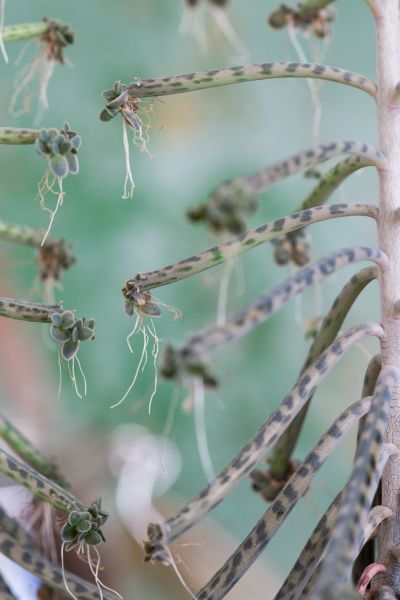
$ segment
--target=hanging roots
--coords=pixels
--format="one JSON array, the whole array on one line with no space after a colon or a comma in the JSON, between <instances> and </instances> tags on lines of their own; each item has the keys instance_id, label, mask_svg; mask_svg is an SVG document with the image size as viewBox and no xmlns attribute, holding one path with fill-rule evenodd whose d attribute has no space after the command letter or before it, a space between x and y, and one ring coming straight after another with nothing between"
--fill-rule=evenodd
<instances>
[{"instance_id":1,"label":"hanging roots","mask_svg":"<svg viewBox=\"0 0 400 600\"><path fill-rule=\"evenodd\" d=\"M69 374L76 393L80 399L82 397L77 382L75 371L75 363L77 366L83 381L84 391L83 393L85 397L87 393L87 382L79 359L77 355L81 342L94 339L94 319L76 318L72 310L71 311L55 312L51 315L52 324L50 330L50 337L60 345L58 362L59 366L59 389L58 394L60 397L62 382L62 358L66 361Z\"/></svg>"},{"instance_id":2,"label":"hanging roots","mask_svg":"<svg viewBox=\"0 0 400 600\"><path fill-rule=\"evenodd\" d=\"M141 334L143 343L142 352L132 381L128 388L120 400L110 407L114 408L120 405L126 398L136 383L139 373L143 371L147 363L148 355L147 347L150 339L153 340L151 353L154 370L154 383L148 407L149 414L151 413L152 403L156 393L158 384L158 378L157 361L159 352L160 340L156 332L153 318L160 317L163 309L173 313L175 319L179 319L182 315L181 311L153 297L149 291L140 291L137 280L128 280L122 290L125 300L125 307L126 313L130 316L136 315L134 327L127 337L127 342L130 352L133 353L133 349L130 342L131 338L136 335ZM145 323L145 317L150 317L150 325Z\"/></svg>"},{"instance_id":3,"label":"hanging roots","mask_svg":"<svg viewBox=\"0 0 400 600\"><path fill-rule=\"evenodd\" d=\"M152 403L157 391L158 383L157 359L158 359L160 339L157 335L154 323L152 319L150 319L151 326L144 323L143 316L139 313L137 313L134 327L127 337L126 341L129 349L132 354L134 353L130 340L134 336L138 334L142 334L143 344L142 351L140 357L134 376L128 388L120 400L111 406L112 409L122 404L133 388L136 382L140 372L143 372L146 366L148 358L148 347L149 339L152 338L153 342L151 353L154 370L154 383L148 406L148 413L151 414Z\"/></svg>"},{"instance_id":4,"label":"hanging roots","mask_svg":"<svg viewBox=\"0 0 400 600\"><path fill-rule=\"evenodd\" d=\"M63 203L64 195L62 178L54 176L49 170L46 170L38 185L38 197L41 209L49 214L49 223L41 244L43 246L51 230L57 214ZM45 197L49 194L56 197L56 204L54 209L49 208L46 204Z\"/></svg>"},{"instance_id":5,"label":"hanging roots","mask_svg":"<svg viewBox=\"0 0 400 600\"><path fill-rule=\"evenodd\" d=\"M105 541L101 528L108 518L108 514L102 510L100 497L85 510L74 510L70 513L67 521L64 525L61 532L62 545L61 548L61 565L63 576L63 580L65 588L71 597L78 600L69 587L65 577L64 560L64 553L76 549L78 557L88 563L91 572L94 578L99 594L101 600L103 597L103 590L107 590L122 600L122 596L112 589L106 586L99 578L100 564L100 555L97 549L98 545ZM91 556L94 551L95 557Z\"/></svg>"},{"instance_id":6,"label":"hanging roots","mask_svg":"<svg viewBox=\"0 0 400 600\"><path fill-rule=\"evenodd\" d=\"M237 54L240 59L248 55L248 50L244 45L227 16L225 11L228 3L227 0L208 0L208 3L203 0L184 0L183 12L179 30L180 34L193 36L198 44L202 52L206 52L208 47L207 33L206 30L204 9L207 4L213 18L218 28L229 44Z\"/></svg>"},{"instance_id":7,"label":"hanging roots","mask_svg":"<svg viewBox=\"0 0 400 600\"><path fill-rule=\"evenodd\" d=\"M35 147L37 151L47 162L47 169L44 174L38 185L38 196L42 210L48 212L50 216L49 224L41 244L43 246L54 222L57 213L63 202L64 197L63 184L63 180L68 174L76 175L79 171L78 151L81 144L81 139L77 132L70 129L69 124L65 123L63 129L41 129L38 137L35 142ZM45 195L50 194L57 196L56 205L54 209L50 209L45 202Z\"/></svg>"},{"instance_id":8,"label":"hanging roots","mask_svg":"<svg viewBox=\"0 0 400 600\"><path fill-rule=\"evenodd\" d=\"M15 82L15 89L10 102L9 111L13 116L18 116L29 111L31 106L32 88L36 79L38 81L38 109L35 121L35 125L39 123L49 106L47 93L49 83L53 74L56 63L65 64L65 59L63 53L64 48L74 42L74 35L69 26L58 21L45 19L44 20L48 25L47 32L40 36L39 41L40 46L38 51L32 62L24 67L19 73Z\"/></svg>"},{"instance_id":9,"label":"hanging roots","mask_svg":"<svg viewBox=\"0 0 400 600\"><path fill-rule=\"evenodd\" d=\"M5 9L6 1L7 0L0 0L0 51L6 64L9 62L8 56L6 50L4 43L2 34L4 26Z\"/></svg>"},{"instance_id":10,"label":"hanging roots","mask_svg":"<svg viewBox=\"0 0 400 600\"><path fill-rule=\"evenodd\" d=\"M135 187L130 162L130 152L128 134L128 128L133 131L133 143L140 151L145 153L152 159L148 146L150 138L151 120L153 113L153 104L142 105L140 99L130 97L128 93L128 88L119 81L116 82L111 90L107 90L102 93L107 102L105 108L101 113L99 118L103 121L109 121L120 112L122 119L123 139L123 143L125 158L125 176L123 194L123 199L132 198Z\"/></svg>"}]
</instances>

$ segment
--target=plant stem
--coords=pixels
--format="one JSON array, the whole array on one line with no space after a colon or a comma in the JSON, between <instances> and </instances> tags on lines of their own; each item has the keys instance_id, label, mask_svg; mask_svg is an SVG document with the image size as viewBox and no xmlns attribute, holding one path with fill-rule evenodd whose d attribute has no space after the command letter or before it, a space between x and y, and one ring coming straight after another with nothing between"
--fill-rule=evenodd
<instances>
[{"instance_id":1,"label":"plant stem","mask_svg":"<svg viewBox=\"0 0 400 600\"><path fill-rule=\"evenodd\" d=\"M25 226L10 223L0 220L0 239L6 241L37 248L45 247L50 247L56 244L61 244L62 240L55 240L49 237L48 236L42 246L44 231L41 229L37 229Z\"/></svg>"},{"instance_id":2,"label":"plant stem","mask_svg":"<svg viewBox=\"0 0 400 600\"><path fill-rule=\"evenodd\" d=\"M379 270L381 298L381 322L385 331L385 342L381 343L382 368L388 365L400 366L400 318L398 307L400 296L400 240L398 218L400 207L400 112L397 106L392 106L391 99L400 79L400 20L398 0L387 0L379 3L376 18L377 44L377 63L379 86L377 99L378 137L380 148L387 158L387 167L379 171L380 194L379 203L380 214L378 228L379 247L389 256L389 266ZM382 479L382 503L393 511L394 517L381 526L378 536L378 562L387 565L391 548L400 546L400 506L399 502L400 486L400 456L393 456L389 461L384 471ZM393 395L385 440L400 447L400 394L397 388ZM392 585L392 574L388 573L376 578L380 582L384 581ZM400 593L399 582L395 591Z\"/></svg>"},{"instance_id":3,"label":"plant stem","mask_svg":"<svg viewBox=\"0 0 400 600\"><path fill-rule=\"evenodd\" d=\"M365 425L357 446L356 454L353 468L346 491L342 497L332 537L327 549L327 556L318 583L315 598L327 600L335 599L347 584L350 578L352 565L358 554L358 539L366 524L366 518L379 482L380 476L375 471L377 456L382 445L390 412L393 392L397 389L400 383L400 369L389 366L383 366L378 378L370 410L365 420ZM397 455L398 451L394 444L387 444Z\"/></svg>"},{"instance_id":4,"label":"plant stem","mask_svg":"<svg viewBox=\"0 0 400 600\"><path fill-rule=\"evenodd\" d=\"M18 564L38 578L52 589L62 593L66 598L69 597L68 593L64 585L62 572L61 568L53 564L38 551L31 546L26 546L19 543L11 536L0 529L0 551L11 560ZM65 570L65 578L68 586L73 593L81 600L100 600L100 595L97 587L91 584L85 580ZM115 596L103 590L103 597L107 600L115 600Z\"/></svg>"},{"instance_id":5,"label":"plant stem","mask_svg":"<svg viewBox=\"0 0 400 600\"><path fill-rule=\"evenodd\" d=\"M18 461L3 450L0 449L0 471L30 491L32 494L69 514L73 510L85 510L88 508L69 492L65 490L59 485L37 472L33 468Z\"/></svg>"},{"instance_id":6,"label":"plant stem","mask_svg":"<svg viewBox=\"0 0 400 600\"><path fill-rule=\"evenodd\" d=\"M15 428L13 424L0 414L0 436L14 451L21 458L40 473L57 482L65 488L66 482L61 478L54 465L40 452L39 452L23 434Z\"/></svg>"},{"instance_id":7,"label":"plant stem","mask_svg":"<svg viewBox=\"0 0 400 600\"><path fill-rule=\"evenodd\" d=\"M314 391L316 387L338 362L345 352L367 336L379 336L383 335L381 327L375 324L365 324L354 327L342 336L321 355L316 363L310 367L266 422L234 458L212 482L173 516L163 523L159 525L150 524L148 531L149 539L148 558L165 560L165 546L181 535L201 519L208 512L229 494L250 471L254 468L295 416Z\"/></svg>"},{"instance_id":8,"label":"plant stem","mask_svg":"<svg viewBox=\"0 0 400 600\"><path fill-rule=\"evenodd\" d=\"M200 273L259 245L265 242L279 237L286 233L299 229L307 225L338 217L355 216L367 216L371 218L377 218L376 207L372 205L356 204L339 204L328 206L322 206L291 214L248 231L216 246L167 266L152 272L139 273L125 284L123 292L128 302L130 287L136 288L140 292L169 284Z\"/></svg>"},{"instance_id":9,"label":"plant stem","mask_svg":"<svg viewBox=\"0 0 400 600\"><path fill-rule=\"evenodd\" d=\"M41 323L51 323L51 314L58 313L64 311L61 304L50 305L6 298L0 298L0 316L25 321Z\"/></svg>"},{"instance_id":10,"label":"plant stem","mask_svg":"<svg viewBox=\"0 0 400 600\"><path fill-rule=\"evenodd\" d=\"M334 167L324 174L311 192L300 205L298 210L302 210L323 204L328 198L340 185L344 180L358 170L366 167L371 166L371 162L367 159L361 156L354 157L350 156L345 159L337 163Z\"/></svg>"},{"instance_id":11,"label":"plant stem","mask_svg":"<svg viewBox=\"0 0 400 600\"><path fill-rule=\"evenodd\" d=\"M266 190L270 185L299 172L311 166L315 166L343 154L348 154L368 164L381 168L385 166L385 159L381 152L374 147L363 142L352 140L338 140L329 143L317 145L302 151L286 159L247 176L242 176L231 180L219 186L210 199L216 201L243 196L248 199Z\"/></svg>"},{"instance_id":12,"label":"plant stem","mask_svg":"<svg viewBox=\"0 0 400 600\"><path fill-rule=\"evenodd\" d=\"M4 27L2 31L2 37L4 42L8 42L24 40L36 37L40 37L48 31L49 27L48 22L41 22L37 23L25 23L12 25Z\"/></svg>"},{"instance_id":13,"label":"plant stem","mask_svg":"<svg viewBox=\"0 0 400 600\"><path fill-rule=\"evenodd\" d=\"M379 251L370 248L354 247L340 250L329 255L301 269L293 276L285 280L266 293L260 296L253 302L229 315L224 325L210 327L192 336L181 350L182 355L190 357L204 356L210 351L228 342L239 339L260 324L268 319L277 311L309 286L321 281L334 272L354 262L362 260L371 260L386 265L386 257Z\"/></svg>"},{"instance_id":14,"label":"plant stem","mask_svg":"<svg viewBox=\"0 0 400 600\"><path fill-rule=\"evenodd\" d=\"M14 145L29 144L34 144L40 133L40 130L36 129L20 128L10 128L0 127L0 144Z\"/></svg>"},{"instance_id":15,"label":"plant stem","mask_svg":"<svg viewBox=\"0 0 400 600\"><path fill-rule=\"evenodd\" d=\"M198 594L198 600L219 600L225 597L228 592L245 573L265 549L284 521L296 504L309 488L313 479L329 456L341 441L344 434L369 410L371 403L371 398L364 398L351 406L340 415L307 456L304 461L296 470L260 520L235 551Z\"/></svg>"},{"instance_id":16,"label":"plant stem","mask_svg":"<svg viewBox=\"0 0 400 600\"><path fill-rule=\"evenodd\" d=\"M309 351L307 358L301 371L301 375L335 339L349 311L361 292L377 275L376 267L367 267L354 275L344 287L333 303L332 307L325 317ZM299 413L274 446L273 453L269 460L272 480L284 480L289 470L290 458L299 436L310 404L311 398ZM373 390L367 394L363 392L363 396L372 395Z\"/></svg>"},{"instance_id":17,"label":"plant stem","mask_svg":"<svg viewBox=\"0 0 400 600\"><path fill-rule=\"evenodd\" d=\"M210 70L176 76L152 79L142 79L138 78L131 84L127 85L129 95L134 98L152 97L194 91L219 86L252 81L276 78L295 77L320 79L348 85L359 89L374 97L376 93L376 84L363 76L340 68L310 63L306 64L293 62L271 62L265 63L251 64Z\"/></svg>"},{"instance_id":18,"label":"plant stem","mask_svg":"<svg viewBox=\"0 0 400 600\"><path fill-rule=\"evenodd\" d=\"M320 559L324 552L329 540L338 510L339 504L343 491L338 494L319 521L308 540L295 564L285 580L282 586L274 598L274 600L287 600L292 597L293 600L299 596L318 565Z\"/></svg>"}]
</instances>

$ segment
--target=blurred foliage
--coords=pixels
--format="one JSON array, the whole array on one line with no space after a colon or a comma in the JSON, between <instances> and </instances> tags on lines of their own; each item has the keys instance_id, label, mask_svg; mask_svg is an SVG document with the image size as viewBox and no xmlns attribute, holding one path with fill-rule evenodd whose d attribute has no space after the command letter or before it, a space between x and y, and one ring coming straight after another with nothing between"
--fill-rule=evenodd
<instances>
[{"instance_id":1,"label":"blurred foliage","mask_svg":"<svg viewBox=\"0 0 400 600\"><path fill-rule=\"evenodd\" d=\"M96 339L83 346L79 354L88 380L88 398L77 399L65 373L61 397L57 398L58 376L56 353L46 348L40 327L26 325L38 353L42 353L53 381L48 401L58 416L59 429L46 432L55 455L62 447L65 454L79 436L95 436L101 446L119 423L135 422L158 434L164 430L174 387L162 380L149 417L147 407L153 383L151 360L124 404L110 411L110 407L123 395L133 376L141 349L139 337L132 340L136 355L129 354L125 339L134 323L125 313L121 285L137 272L158 268L215 243L204 227L191 225L184 216L187 209L205 200L221 180L249 173L312 144L313 109L306 81L288 80L250 83L155 100L150 146L154 161L134 148L130 152L136 187L133 199L121 200L125 170L120 120L103 123L98 119L104 103L100 93L118 80L128 84L135 77L156 77L246 62L298 59L286 31L277 32L267 27L266 16L276 5L270 0L232 1L227 12L249 53L245 59L232 56L233 52L211 20L207 20L208 52L202 53L193 37L178 35L182 7L179 0L134 0L69 2L20 0L6 3L5 24L40 20L44 14L68 22L76 34L76 42L65 51L66 66L58 65L49 86L50 109L44 114L41 127L58 127L66 120L83 137L79 154L80 174L65 181L65 199L51 234L72 243L79 262L64 275L64 290L55 292L65 307L96 318ZM219 470L262 423L295 381L310 342L305 339L305 322L320 316L352 273L347 269L294 303L246 338L212 357L212 367L222 385L216 392L210 391L206 397L207 436L215 468ZM353 450L352 440L347 439L321 472L307 498L301 502L261 560L286 574L311 528L347 477ZM374 35L372 19L363 2L337 2L338 16L332 40L317 41L298 35L308 59L348 68L374 78ZM45 228L48 220L35 197L44 164L30 147L0 147L1 215L2 219ZM225 266L156 291L158 299L182 310L184 317L175 321L168 312L156 321L157 334L164 340L178 345L186 336L216 319L218 288ZM375 143L374 104L370 97L348 87L325 83L318 85L322 105L321 142L345 137ZM368 344L353 351L319 390L296 456L300 458L343 407L359 397L367 353L375 350ZM265 245L237 260L231 277L228 301L229 310L242 305L292 272L288 266L280 269L273 263L271 245ZM193 413L183 409L184 390L170 434L183 456L183 467L173 493L187 499L205 484L196 444ZM309 228L314 259L344 245L374 243L373 224L343 219ZM212 514L240 541L266 508L247 482ZM254 226L288 213L298 205L314 183L298 175L272 188L260 198L260 209L248 222ZM15 74L34 54L36 42L30 42L19 64L14 65L24 44L7 44L10 63L0 67L0 113L2 125L32 126L36 108L34 96L30 113L15 119L7 114ZM29 249L11 248L1 243L7 258L1 265L3 279L16 296L30 298L35 275L34 258ZM375 202L375 173L363 172L344 184L334 196L337 201ZM378 312L376 288L371 287L358 302L348 321L348 325L375 318ZM163 589L148 588L145 596L141 574L131 583L139 597L163 598ZM0 383L4 403L11 408L15 401ZM148 583L152 566L141 567ZM85 471L86 455L75 468Z\"/></svg>"}]
</instances>

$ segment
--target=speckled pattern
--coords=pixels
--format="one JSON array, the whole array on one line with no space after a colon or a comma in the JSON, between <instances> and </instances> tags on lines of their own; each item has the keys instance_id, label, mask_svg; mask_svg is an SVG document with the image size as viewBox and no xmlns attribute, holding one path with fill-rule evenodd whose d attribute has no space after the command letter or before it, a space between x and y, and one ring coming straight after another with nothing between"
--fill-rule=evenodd
<instances>
[{"instance_id":1,"label":"speckled pattern","mask_svg":"<svg viewBox=\"0 0 400 600\"><path fill-rule=\"evenodd\" d=\"M307 568L307 579L305 586L302 580L299 591L293 588L292 592L287 596L286 600L309 600L324 567L325 557L321 561L322 556L315 550L311 549L315 556L312 567L313 571L309 578L309 571ZM380 506L376 506L369 512L367 523L359 538L358 551L360 551L369 538L382 521L390 516L391 511L386 507ZM383 446L382 451L378 454L376 469L377 474L381 475L391 451L387 447ZM341 596L336 596L343 600L359 600L360 596L350 584L345 589ZM327 545L331 532L326 532L326 539L324 545L324 549ZM341 500L348 486L345 486L340 498Z\"/></svg>"},{"instance_id":2,"label":"speckled pattern","mask_svg":"<svg viewBox=\"0 0 400 600\"><path fill-rule=\"evenodd\" d=\"M296 212L250 230L245 233L204 251L152 272L142 272L126 282L123 290L125 299L129 300L129 291L133 290L137 294L165 285L169 284L199 273L215 266L226 260L253 248L267 241L278 237L283 234L303 227L307 225L339 217L354 216L365 216L377 219L377 209L374 205L362 204L346 204L342 203L328 206L320 206L312 209Z\"/></svg>"},{"instance_id":3,"label":"speckled pattern","mask_svg":"<svg viewBox=\"0 0 400 600\"><path fill-rule=\"evenodd\" d=\"M274 443L315 390L317 386L341 358L346 351L367 336L383 336L382 328L375 324L364 324L352 328L333 343L303 375L283 401L266 422L216 478L172 517L160 525L150 524L148 529L149 539L149 547L151 558L157 559L157 553L164 558L165 554L163 547L178 537L197 522L208 512L227 496L256 465Z\"/></svg>"},{"instance_id":4,"label":"speckled pattern","mask_svg":"<svg viewBox=\"0 0 400 600\"><path fill-rule=\"evenodd\" d=\"M5 144L12 145L19 144L17 145L26 144L34 144L40 133L40 130L36 129L20 128L8 128L0 127L0 144Z\"/></svg>"},{"instance_id":5,"label":"speckled pattern","mask_svg":"<svg viewBox=\"0 0 400 600\"><path fill-rule=\"evenodd\" d=\"M365 525L366 520L379 480L376 470L377 457L382 446L388 418L388 412L393 388L398 386L400 382L400 370L390 366L383 368L378 378L370 410L366 418L363 430L358 442L354 465L346 491L343 496L333 530L333 534L327 549L327 557L315 592L312 596L313 600L327 600L331 598L336 598L340 591L349 581L353 562L357 555L359 537Z\"/></svg>"},{"instance_id":6,"label":"speckled pattern","mask_svg":"<svg viewBox=\"0 0 400 600\"><path fill-rule=\"evenodd\" d=\"M38 471L38 472L55 481L66 488L66 482L60 475L57 470L55 463L51 460L47 459L15 426L0 413L0 438L5 441L8 446L23 460Z\"/></svg>"},{"instance_id":7,"label":"speckled pattern","mask_svg":"<svg viewBox=\"0 0 400 600\"><path fill-rule=\"evenodd\" d=\"M304 547L300 555L274 599L275 600L296 600L316 568L321 558L330 538L334 521L336 517L342 492L336 496L336 497L319 521Z\"/></svg>"},{"instance_id":8,"label":"speckled pattern","mask_svg":"<svg viewBox=\"0 0 400 600\"><path fill-rule=\"evenodd\" d=\"M334 422L307 456L304 461L294 473L260 520L231 556L206 585L197 595L199 600L221 600L251 566L266 547L286 518L302 496L306 493L314 477L332 452L342 440L343 435L368 411L371 403L371 397L355 403L341 414Z\"/></svg>"},{"instance_id":9,"label":"speckled pattern","mask_svg":"<svg viewBox=\"0 0 400 600\"><path fill-rule=\"evenodd\" d=\"M13 561L26 569L52 588L61 592L66 595L61 569L50 562L37 551L31 547L20 545L10 536L4 532L0 530L0 552ZM99 600L100 596L96 586L72 574L66 572L66 579L69 587L79 600ZM108 600L115 600L115 596L103 591L104 598Z\"/></svg>"},{"instance_id":10,"label":"speckled pattern","mask_svg":"<svg viewBox=\"0 0 400 600\"><path fill-rule=\"evenodd\" d=\"M323 204L329 197L341 184L344 180L358 170L372 165L371 161L364 157L360 156L350 156L340 161L331 169L326 172L321 178L311 192L299 206L298 210L303 210Z\"/></svg>"},{"instance_id":11,"label":"speckled pattern","mask_svg":"<svg viewBox=\"0 0 400 600\"><path fill-rule=\"evenodd\" d=\"M50 305L6 298L0 298L0 316L2 316L19 320L42 323L51 323L51 315L56 312L58 313L64 311L61 304Z\"/></svg>"},{"instance_id":12,"label":"speckled pattern","mask_svg":"<svg viewBox=\"0 0 400 600\"><path fill-rule=\"evenodd\" d=\"M233 313L227 317L225 325L211 327L189 338L181 352L192 356L201 356L226 343L239 339L261 323L268 319L288 302L309 286L324 280L328 276L339 269L354 262L364 260L371 260L383 266L387 263L387 257L379 250L367 247L350 247L335 252L297 271L295 275L285 280L266 293L260 296L253 302Z\"/></svg>"},{"instance_id":13,"label":"speckled pattern","mask_svg":"<svg viewBox=\"0 0 400 600\"><path fill-rule=\"evenodd\" d=\"M357 298L366 286L377 277L377 269L374 265L363 269L352 276L335 299L330 309L325 317L311 346L306 360L300 374L304 372L333 341L340 330L346 317ZM269 461L272 480L283 480L288 470L290 458L301 431L302 424L307 413L311 398L278 440L274 447ZM366 387L362 393L363 398L372 394L373 390L366 391Z\"/></svg>"},{"instance_id":14,"label":"speckled pattern","mask_svg":"<svg viewBox=\"0 0 400 600\"><path fill-rule=\"evenodd\" d=\"M309 167L314 166L333 158L347 153L371 164L383 170L387 164L383 154L374 147L359 141L349 140L338 140L332 142L311 147L273 165L247 176L235 178L224 183L213 193L219 201L223 198L227 198L239 192L250 197L266 190L270 185L299 172Z\"/></svg>"},{"instance_id":15,"label":"speckled pattern","mask_svg":"<svg viewBox=\"0 0 400 600\"><path fill-rule=\"evenodd\" d=\"M72 510L86 510L86 506L76 499L73 495L51 480L48 479L27 465L7 454L4 450L0 449L0 471L27 489L39 498L68 513Z\"/></svg>"},{"instance_id":16,"label":"speckled pattern","mask_svg":"<svg viewBox=\"0 0 400 600\"><path fill-rule=\"evenodd\" d=\"M393 589L388 586L384 586L380 588L378 595L377 600L397 600L397 597Z\"/></svg>"},{"instance_id":17,"label":"speckled pattern","mask_svg":"<svg viewBox=\"0 0 400 600\"><path fill-rule=\"evenodd\" d=\"M375 97L377 88L375 83L363 76L344 69L320 64L288 62L269 62L222 68L174 76L152 79L145 79L135 78L134 82L127 86L131 97L137 98L161 96L199 90L218 86L251 81L277 78L294 77L320 79L339 83L358 88Z\"/></svg>"},{"instance_id":18,"label":"speckled pattern","mask_svg":"<svg viewBox=\"0 0 400 600\"><path fill-rule=\"evenodd\" d=\"M41 229L35 229L30 227L13 224L0 220L0 239L37 248L41 248L45 231ZM61 243L61 240L55 240L48 236L43 244L43 247L50 247L56 242Z\"/></svg>"},{"instance_id":19,"label":"speckled pattern","mask_svg":"<svg viewBox=\"0 0 400 600\"><path fill-rule=\"evenodd\" d=\"M25 23L10 25L5 26L2 30L2 37L4 42L18 41L35 37L39 37L47 32L49 28L49 22L29 23Z\"/></svg>"}]
</instances>

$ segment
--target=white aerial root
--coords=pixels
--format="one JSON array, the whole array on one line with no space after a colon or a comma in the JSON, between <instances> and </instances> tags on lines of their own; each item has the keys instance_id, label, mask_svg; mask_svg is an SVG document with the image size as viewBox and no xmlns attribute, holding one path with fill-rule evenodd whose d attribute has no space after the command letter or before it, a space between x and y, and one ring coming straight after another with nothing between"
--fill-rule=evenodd
<instances>
[{"instance_id":1,"label":"white aerial root","mask_svg":"<svg viewBox=\"0 0 400 600\"><path fill-rule=\"evenodd\" d=\"M147 348L149 337L146 331L146 327L141 322L138 327L136 322L134 330L133 329L134 333L130 333L127 338L128 347L130 348L131 352L133 352L130 344L129 339L135 332L141 332L143 339L143 346L141 355L133 378L131 383L121 399L110 407L112 409L117 407L121 405L129 394L133 388L136 382L138 376L141 369L143 370L144 367L147 362Z\"/></svg>"},{"instance_id":2,"label":"white aerial root","mask_svg":"<svg viewBox=\"0 0 400 600\"><path fill-rule=\"evenodd\" d=\"M211 8L213 17L217 25L224 36L228 42L232 47L238 55L238 59L242 61L249 55L249 51L240 38L231 23L226 14L224 9L215 6Z\"/></svg>"},{"instance_id":3,"label":"white aerial root","mask_svg":"<svg viewBox=\"0 0 400 600\"><path fill-rule=\"evenodd\" d=\"M44 174L38 185L38 195L41 209L44 211L49 213L50 219L48 227L41 243L41 247L43 246L50 232L56 217L58 211L62 206L65 193L63 190L62 178L53 176L47 168ZM45 197L48 193L57 196L56 208L53 210L46 206ZM58 186L58 189L53 189L57 182Z\"/></svg>"},{"instance_id":4,"label":"white aerial root","mask_svg":"<svg viewBox=\"0 0 400 600\"><path fill-rule=\"evenodd\" d=\"M44 113L49 107L47 92L49 83L53 74L56 62L53 58L49 58L47 49L44 45L38 52L31 63L22 68L17 77L15 84L15 89L11 98L9 106L9 113L13 116L19 116L26 113L30 110L32 93L31 89L32 83L36 77L39 81L38 92L38 110L34 121L36 125L39 123Z\"/></svg>"},{"instance_id":5,"label":"white aerial root","mask_svg":"<svg viewBox=\"0 0 400 600\"><path fill-rule=\"evenodd\" d=\"M320 95L320 82L313 79L307 79L307 84L309 88L310 96L313 109L313 124L312 128L314 143L318 144L319 142L321 121L322 115L322 107ZM290 41L298 57L300 62L305 63L309 62L303 49L297 37L297 33L295 25L289 21L288 28L288 32Z\"/></svg>"},{"instance_id":6,"label":"white aerial root","mask_svg":"<svg viewBox=\"0 0 400 600\"><path fill-rule=\"evenodd\" d=\"M3 32L4 25L5 11L6 0L0 0L0 51L6 64L9 62L9 61L6 49L4 44L2 32Z\"/></svg>"},{"instance_id":7,"label":"white aerial root","mask_svg":"<svg viewBox=\"0 0 400 600\"><path fill-rule=\"evenodd\" d=\"M87 381L80 362L78 357L74 356L71 360L67 361L67 366L70 377L71 382L74 386L75 392L80 399L87 395ZM83 397L79 390L75 372L75 361L77 363L83 382L84 388Z\"/></svg>"},{"instance_id":8,"label":"white aerial root","mask_svg":"<svg viewBox=\"0 0 400 600\"><path fill-rule=\"evenodd\" d=\"M158 383L158 376L157 361L159 352L159 348L160 338L157 336L153 320L151 318L151 327L148 328L148 331L152 337L153 337L154 341L152 349L152 353L154 369L154 385L152 393L149 401L148 408L148 414L151 414L152 403L155 395L157 391Z\"/></svg>"},{"instance_id":9,"label":"white aerial root","mask_svg":"<svg viewBox=\"0 0 400 600\"><path fill-rule=\"evenodd\" d=\"M168 407L167 418L163 430L161 438L160 451L160 463L163 470L164 474L167 473L167 468L165 462L165 458L166 446L171 432L175 417L176 410L178 406L179 400L179 388L175 385L172 396L169 408Z\"/></svg>"},{"instance_id":10,"label":"white aerial root","mask_svg":"<svg viewBox=\"0 0 400 600\"><path fill-rule=\"evenodd\" d=\"M79 600L74 594L68 585L65 574L64 559L65 548L66 542L63 541L61 547L61 568L64 586L68 594L75 600Z\"/></svg>"},{"instance_id":11,"label":"white aerial root","mask_svg":"<svg viewBox=\"0 0 400 600\"><path fill-rule=\"evenodd\" d=\"M135 185L132 174L130 163L130 152L126 121L123 117L122 119L123 139L123 143L125 159L125 176L123 194L122 198L125 199L132 198L134 193Z\"/></svg>"},{"instance_id":12,"label":"white aerial root","mask_svg":"<svg viewBox=\"0 0 400 600\"><path fill-rule=\"evenodd\" d=\"M132 173L130 161L130 149L127 129L128 125L133 131L133 142L135 146L139 148L140 152L147 154L149 158L153 158L149 150L148 146L150 138L149 132L151 125L151 116L153 112L153 104L148 105L146 108L142 109L142 114L147 117L145 121L137 115L139 99L135 99L136 104L134 109L129 109L129 103L122 112L123 143L125 159L125 178L122 199L132 198L136 186L135 185ZM124 115L125 111L127 115L127 119Z\"/></svg>"},{"instance_id":13,"label":"white aerial root","mask_svg":"<svg viewBox=\"0 0 400 600\"><path fill-rule=\"evenodd\" d=\"M226 318L228 301L228 296L229 286L234 265L236 261L233 259L229 259L224 265L223 273L219 285L218 293L217 310L217 326L224 326L226 322Z\"/></svg>"},{"instance_id":14,"label":"white aerial root","mask_svg":"<svg viewBox=\"0 0 400 600\"><path fill-rule=\"evenodd\" d=\"M197 377L192 380L192 389L194 405L196 438L199 455L204 474L209 482L216 478L215 472L209 450L207 438L205 419L205 397L204 382L199 378Z\"/></svg>"},{"instance_id":15,"label":"white aerial root","mask_svg":"<svg viewBox=\"0 0 400 600\"><path fill-rule=\"evenodd\" d=\"M191 7L184 4L181 22L179 26L179 33L183 35L193 35L200 48L203 53L207 52L208 44L204 20L204 11L202 6Z\"/></svg>"},{"instance_id":16,"label":"white aerial root","mask_svg":"<svg viewBox=\"0 0 400 600\"><path fill-rule=\"evenodd\" d=\"M98 575L100 567L101 558L99 552L95 546L87 545L87 559L90 571L94 577L97 588L99 592L100 600L102 600L103 596L102 589L106 590L117 596L121 600L124 598L115 590L105 585L101 580ZM96 555L97 560L95 566L93 566L93 560L90 552L91 548L92 548Z\"/></svg>"},{"instance_id":17,"label":"white aerial root","mask_svg":"<svg viewBox=\"0 0 400 600\"><path fill-rule=\"evenodd\" d=\"M185 581L182 575L179 570L175 560L172 555L172 554L170 550L166 545L165 549L167 552L172 566L174 571L178 578L181 584L185 590L190 596L192 600L196 600L197 596L193 594L193 593L186 582Z\"/></svg>"}]
</instances>

